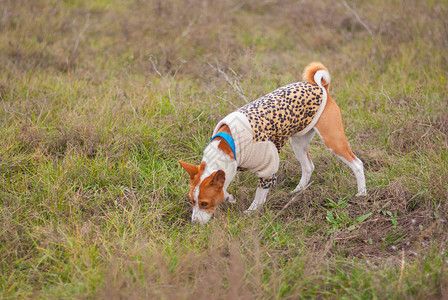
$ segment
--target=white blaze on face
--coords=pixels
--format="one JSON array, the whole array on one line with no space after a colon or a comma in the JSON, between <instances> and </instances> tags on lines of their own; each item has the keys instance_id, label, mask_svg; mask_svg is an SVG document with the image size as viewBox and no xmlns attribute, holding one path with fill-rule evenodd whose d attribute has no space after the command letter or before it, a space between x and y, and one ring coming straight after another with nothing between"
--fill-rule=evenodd
<instances>
[{"instance_id":1,"label":"white blaze on face","mask_svg":"<svg viewBox=\"0 0 448 300\"><path fill-rule=\"evenodd\" d=\"M199 195L199 188L200 182L195 188L193 198L194 196L194 204L192 214L192 222L194 223L199 222L197 223L203 224L207 223L210 219L212 215L205 211L199 208L199 203L198 199Z\"/></svg>"},{"instance_id":2,"label":"white blaze on face","mask_svg":"<svg viewBox=\"0 0 448 300\"><path fill-rule=\"evenodd\" d=\"M197 223L203 224L207 223L210 219L212 215L203 210L202 211L199 207L197 202L193 208L192 218L192 222L194 223L199 222Z\"/></svg>"}]
</instances>

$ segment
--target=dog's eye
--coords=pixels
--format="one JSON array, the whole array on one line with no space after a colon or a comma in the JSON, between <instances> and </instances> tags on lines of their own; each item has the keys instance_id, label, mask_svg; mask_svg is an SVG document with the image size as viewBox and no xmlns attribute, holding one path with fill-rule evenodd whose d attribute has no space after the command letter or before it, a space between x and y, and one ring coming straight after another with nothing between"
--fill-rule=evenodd
<instances>
[{"instance_id":1,"label":"dog's eye","mask_svg":"<svg viewBox=\"0 0 448 300\"><path fill-rule=\"evenodd\" d=\"M201 205L203 207L205 207L209 204L206 202L202 202Z\"/></svg>"}]
</instances>

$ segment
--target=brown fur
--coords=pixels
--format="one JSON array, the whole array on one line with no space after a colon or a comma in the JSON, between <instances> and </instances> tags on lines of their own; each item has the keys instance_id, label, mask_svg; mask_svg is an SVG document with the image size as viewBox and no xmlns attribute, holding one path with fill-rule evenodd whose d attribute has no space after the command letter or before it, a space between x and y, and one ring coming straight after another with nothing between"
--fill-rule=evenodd
<instances>
[{"instance_id":1,"label":"brown fur","mask_svg":"<svg viewBox=\"0 0 448 300\"><path fill-rule=\"evenodd\" d=\"M199 196L198 200L200 209L203 209L209 213L213 212L218 204L222 201L224 197L224 193L222 188L224 184L225 180L225 176L224 171L220 170L213 173L208 177L203 180L199 187L200 193L199 191ZM208 206L203 206L205 202Z\"/></svg>"},{"instance_id":2,"label":"brown fur","mask_svg":"<svg viewBox=\"0 0 448 300\"><path fill-rule=\"evenodd\" d=\"M217 205L222 201L224 197L224 193L222 188L224 184L225 180L225 174L222 170L218 170L203 180L199 187L199 196L198 200L200 208L205 210L210 213L214 211ZM195 204L194 197L194 191L195 187L199 184L201 176L203 173L206 165L204 161L199 166L179 161L180 165L185 169L190 176L190 185L189 198L193 205ZM208 205L203 206L205 202Z\"/></svg>"},{"instance_id":3,"label":"brown fur","mask_svg":"<svg viewBox=\"0 0 448 300\"><path fill-rule=\"evenodd\" d=\"M201 165L196 166L198 165L191 164L181 161L179 161L180 165L185 169L190 176L190 187L189 196L192 203L194 203L194 200L193 195L194 189L199 182L202 174L205 168L205 162L202 162Z\"/></svg>"},{"instance_id":4,"label":"brown fur","mask_svg":"<svg viewBox=\"0 0 448 300\"><path fill-rule=\"evenodd\" d=\"M220 140L222 140L221 141L218 146L218 148L233 159L235 159L235 157L231 148L229 144L222 138L220 137L215 138ZM226 125L222 125L217 132L224 132L230 135L231 135L231 133L229 127Z\"/></svg>"},{"instance_id":5,"label":"brown fur","mask_svg":"<svg viewBox=\"0 0 448 300\"><path fill-rule=\"evenodd\" d=\"M328 96L326 106L323 112L315 126L318 130L324 141L327 147L334 151L334 153L346 159L347 161L352 162L355 158L355 157L347 141L342 122L342 119L340 109L329 93L330 82L326 82L322 79L322 83L326 90ZM313 84L317 84L314 79L315 73L320 70L328 70L321 62L312 62L304 69L303 76L303 80Z\"/></svg>"},{"instance_id":6,"label":"brown fur","mask_svg":"<svg viewBox=\"0 0 448 300\"><path fill-rule=\"evenodd\" d=\"M318 130L327 147L335 152L334 153L346 159L347 161L352 162L356 158L352 151L347 141L344 129L343 127L341 114L340 109L334 100L332 99L327 90L328 97L325 109L319 119L315 126Z\"/></svg>"}]
</instances>

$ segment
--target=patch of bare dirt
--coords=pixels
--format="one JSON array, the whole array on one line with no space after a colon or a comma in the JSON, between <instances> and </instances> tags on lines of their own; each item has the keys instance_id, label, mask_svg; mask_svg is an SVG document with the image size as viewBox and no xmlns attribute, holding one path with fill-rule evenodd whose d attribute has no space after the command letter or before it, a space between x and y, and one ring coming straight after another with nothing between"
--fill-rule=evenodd
<instances>
[{"instance_id":1,"label":"patch of bare dirt","mask_svg":"<svg viewBox=\"0 0 448 300\"><path fill-rule=\"evenodd\" d=\"M311 187L293 197L285 192L277 192L267 204L268 209L279 212L279 218L284 222L302 222L306 228L304 238L307 245L313 249L323 257L337 253L349 256L371 259L375 260L390 257L400 256L402 251L408 256L415 257L437 243L448 240L448 222L443 216L446 209L441 207L439 215L435 216L432 208L423 205L424 201L422 194L414 193L405 187L401 179L397 179L386 187L369 190L369 195L365 197L353 197L347 200L349 205L345 209L353 225L340 230L335 230L330 226L326 217L329 209L327 198L345 198L341 195L328 194L328 190L318 189ZM356 223L356 218L363 216L370 214L366 220Z\"/></svg>"},{"instance_id":2,"label":"patch of bare dirt","mask_svg":"<svg viewBox=\"0 0 448 300\"><path fill-rule=\"evenodd\" d=\"M446 220L440 217L436 217L431 209L422 205L423 201L421 195L413 193L404 187L400 180L396 180L386 187L372 190L369 195L357 204L349 206L350 215L357 216L372 213L370 217L356 226L356 230L338 232L333 237L336 243L338 251L343 251L347 255L359 257L381 258L396 255L402 251L409 256L416 256L433 245L448 238L447 230L448 228Z\"/></svg>"}]
</instances>

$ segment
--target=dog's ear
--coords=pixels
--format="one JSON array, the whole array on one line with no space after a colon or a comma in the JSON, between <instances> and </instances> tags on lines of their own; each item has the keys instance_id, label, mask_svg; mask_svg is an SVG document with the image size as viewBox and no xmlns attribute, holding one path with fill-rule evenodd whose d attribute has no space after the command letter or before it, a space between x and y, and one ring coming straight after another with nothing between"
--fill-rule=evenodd
<instances>
[{"instance_id":1,"label":"dog's ear","mask_svg":"<svg viewBox=\"0 0 448 300\"><path fill-rule=\"evenodd\" d=\"M225 180L225 173L223 170L219 170L217 171L211 175L212 177L212 181L211 179L210 185L213 186L221 188L223 187Z\"/></svg>"},{"instance_id":2,"label":"dog's ear","mask_svg":"<svg viewBox=\"0 0 448 300\"><path fill-rule=\"evenodd\" d=\"M186 171L190 176L192 180L197 174L205 169L205 162L202 162L200 166L195 165L191 164L181 161L179 161L179 163Z\"/></svg>"},{"instance_id":3,"label":"dog's ear","mask_svg":"<svg viewBox=\"0 0 448 300\"><path fill-rule=\"evenodd\" d=\"M181 161L179 161L179 163L185 170L190 176L191 178L195 177L195 175L199 173L199 166L198 166Z\"/></svg>"}]
</instances>

